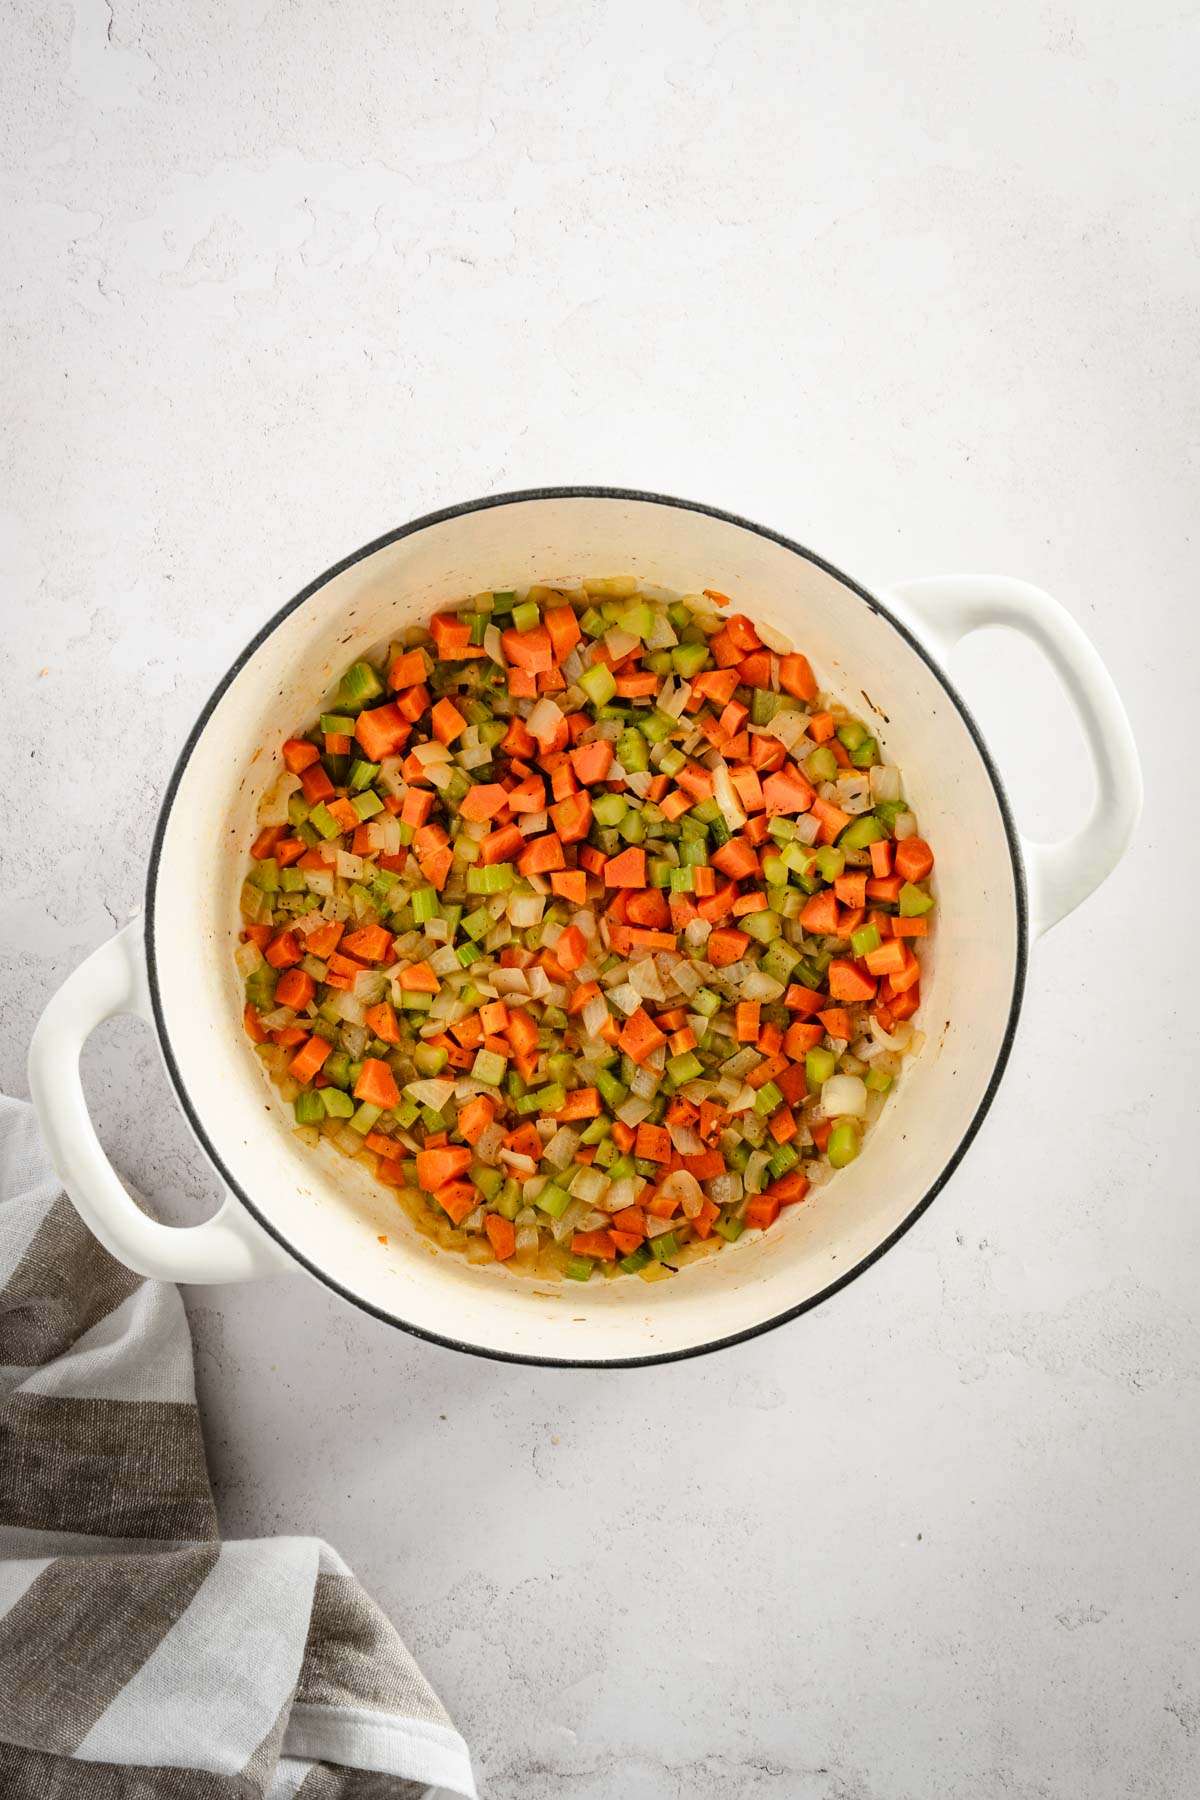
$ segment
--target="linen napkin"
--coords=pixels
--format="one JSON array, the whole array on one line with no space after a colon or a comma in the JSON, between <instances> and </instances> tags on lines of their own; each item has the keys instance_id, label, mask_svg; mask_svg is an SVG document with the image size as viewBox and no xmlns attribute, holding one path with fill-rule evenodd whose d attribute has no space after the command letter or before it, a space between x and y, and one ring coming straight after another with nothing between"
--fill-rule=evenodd
<instances>
[{"instance_id":1,"label":"linen napkin","mask_svg":"<svg viewBox=\"0 0 1200 1800\"><path fill-rule=\"evenodd\" d=\"M467 1747L394 1629L334 1551L315 1538L220 1541L196 1404L189 1328L177 1289L136 1276L102 1249L61 1191L39 1138L32 1107L0 1095L0 1794L7 1800L411 1800L443 1790L473 1800L475 1790Z\"/></svg>"}]
</instances>

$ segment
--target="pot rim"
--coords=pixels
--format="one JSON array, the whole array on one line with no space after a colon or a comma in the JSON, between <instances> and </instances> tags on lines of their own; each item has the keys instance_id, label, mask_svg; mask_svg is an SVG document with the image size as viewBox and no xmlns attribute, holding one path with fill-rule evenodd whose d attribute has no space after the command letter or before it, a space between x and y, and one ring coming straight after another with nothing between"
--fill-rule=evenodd
<instances>
[{"instance_id":1,"label":"pot rim","mask_svg":"<svg viewBox=\"0 0 1200 1800\"><path fill-rule=\"evenodd\" d=\"M1029 955L1028 897L1018 831L1000 775L971 711L925 645L883 602L838 567L782 533L721 508L652 491L605 486L573 485L531 488L484 496L427 513L367 543L324 571L274 613L246 645L213 690L189 732L172 770L156 819L146 878L145 948L149 993L161 1051L174 1092L193 1132L219 1176L260 1227L322 1285L377 1320L441 1347L504 1363L560 1368L609 1369L649 1367L703 1356L753 1339L800 1317L844 1289L888 1252L920 1218L956 1171L991 1106L1008 1063L1024 997ZM287 617L336 577L383 548L432 526L496 507L563 498L638 501L705 515L772 541L830 575L888 623L928 667L958 713L982 761L995 794L1012 863L1017 917L1017 938L1012 991L1004 1032L988 1084L973 1116L938 1176L895 1228L878 1246L814 1295L745 1329L684 1348L635 1356L592 1359L540 1355L492 1348L426 1329L396 1316L346 1288L325 1269L301 1254L256 1205L227 1169L191 1099L172 1049L159 986L155 940L155 894L166 829L185 768L217 705L248 661Z\"/></svg>"}]
</instances>

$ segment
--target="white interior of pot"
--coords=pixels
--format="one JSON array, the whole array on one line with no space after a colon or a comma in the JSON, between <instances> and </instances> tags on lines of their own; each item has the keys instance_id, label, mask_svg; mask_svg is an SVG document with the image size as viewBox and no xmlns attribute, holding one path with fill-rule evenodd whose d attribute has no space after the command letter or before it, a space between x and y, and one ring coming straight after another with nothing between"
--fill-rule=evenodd
<instances>
[{"instance_id":1,"label":"white interior of pot","mask_svg":"<svg viewBox=\"0 0 1200 1800\"><path fill-rule=\"evenodd\" d=\"M997 800L982 759L941 683L886 618L819 566L743 526L659 502L585 497L511 502L434 524L387 546L336 576L279 624L229 684L191 755L173 803L156 880L154 948L165 1030L190 1105L234 1184L287 1244L344 1290L395 1318L469 1345L521 1354L597 1361L680 1351L750 1329L816 1296L886 1242L943 1173L980 1105L1001 1049L1013 992L1017 937L1015 881ZM871 721L938 856L939 924L926 956L920 1025L927 1036L857 1161L761 1237L754 1234L667 1282L537 1283L436 1250L416 1233L389 1192L329 1147L312 1150L297 1139L241 1028L241 988L231 961L239 926L238 897L258 799L278 770L277 746L296 726L307 722L349 661L446 603L476 591L618 572L683 591L713 587L731 595L739 609L783 632L810 656L824 685Z\"/></svg>"}]
</instances>

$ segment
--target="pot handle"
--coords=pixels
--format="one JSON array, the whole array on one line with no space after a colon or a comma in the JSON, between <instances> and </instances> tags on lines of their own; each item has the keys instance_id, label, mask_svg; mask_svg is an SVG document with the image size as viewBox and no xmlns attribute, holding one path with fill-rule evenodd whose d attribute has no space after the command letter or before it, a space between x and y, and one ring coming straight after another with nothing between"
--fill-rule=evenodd
<instances>
[{"instance_id":1,"label":"pot handle","mask_svg":"<svg viewBox=\"0 0 1200 1800\"><path fill-rule=\"evenodd\" d=\"M916 633L943 657L969 632L999 625L1023 633L1042 651L1061 681L1079 719L1092 760L1097 794L1090 818L1080 830L1057 843L1043 844L1020 838L1029 893L1031 933L1037 938L1068 915L1112 873L1129 846L1143 804L1140 761L1127 715L1114 684L1097 651L1066 609L1044 591L1020 581L1002 577L965 575L922 579L897 585L890 591L914 621Z\"/></svg>"},{"instance_id":2,"label":"pot handle","mask_svg":"<svg viewBox=\"0 0 1200 1800\"><path fill-rule=\"evenodd\" d=\"M79 1056L90 1033L107 1018L128 1012L154 1025L146 974L142 920L136 919L103 944L72 973L50 1001L36 1026L29 1054L28 1071L33 1102L53 1165L83 1220L110 1253L138 1273L161 1280L191 1283L218 1283L251 1279L299 1266L252 1219L233 1196L227 1194L215 1216L193 1227L172 1227L153 1220L129 1196L108 1161L93 1128L79 1074Z\"/></svg>"}]
</instances>

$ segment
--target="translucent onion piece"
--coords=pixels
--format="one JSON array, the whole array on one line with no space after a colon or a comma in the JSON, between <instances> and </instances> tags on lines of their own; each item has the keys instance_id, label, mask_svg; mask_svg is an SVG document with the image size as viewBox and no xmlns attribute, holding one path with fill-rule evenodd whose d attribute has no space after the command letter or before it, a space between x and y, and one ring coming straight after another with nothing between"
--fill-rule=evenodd
<instances>
[{"instance_id":1,"label":"translucent onion piece","mask_svg":"<svg viewBox=\"0 0 1200 1800\"><path fill-rule=\"evenodd\" d=\"M515 929L527 929L541 923L545 907L545 898L537 895L513 894L508 903L508 915L510 922Z\"/></svg>"},{"instance_id":2,"label":"translucent onion piece","mask_svg":"<svg viewBox=\"0 0 1200 1800\"><path fill-rule=\"evenodd\" d=\"M836 784L837 794L836 805L853 816L859 815L869 810L873 804L869 776L866 772L842 776Z\"/></svg>"},{"instance_id":3,"label":"translucent onion piece","mask_svg":"<svg viewBox=\"0 0 1200 1800\"><path fill-rule=\"evenodd\" d=\"M639 647L641 641L632 634L615 626L604 634L604 644L613 662L619 662Z\"/></svg>"},{"instance_id":4,"label":"translucent onion piece","mask_svg":"<svg viewBox=\"0 0 1200 1800\"><path fill-rule=\"evenodd\" d=\"M583 1166L569 1185L572 1196L586 1202L589 1206L598 1204L605 1195L611 1184L601 1170L593 1166Z\"/></svg>"},{"instance_id":5,"label":"translucent onion piece","mask_svg":"<svg viewBox=\"0 0 1200 1800\"><path fill-rule=\"evenodd\" d=\"M779 998L784 993L784 984L772 977L763 973L760 969L751 967L739 982L739 991L742 998L749 1001L770 1002Z\"/></svg>"},{"instance_id":6,"label":"translucent onion piece","mask_svg":"<svg viewBox=\"0 0 1200 1800\"><path fill-rule=\"evenodd\" d=\"M517 1255L524 1257L538 1250L540 1243L540 1235L537 1225L526 1223L517 1227L515 1239L515 1247Z\"/></svg>"},{"instance_id":7,"label":"translucent onion piece","mask_svg":"<svg viewBox=\"0 0 1200 1800\"><path fill-rule=\"evenodd\" d=\"M652 1069L639 1065L634 1071L630 1084L632 1094L639 1099L652 1099L658 1090L659 1082Z\"/></svg>"},{"instance_id":8,"label":"translucent onion piece","mask_svg":"<svg viewBox=\"0 0 1200 1800\"><path fill-rule=\"evenodd\" d=\"M816 841L820 831L820 821L810 813L800 815L794 820L796 840L808 847Z\"/></svg>"},{"instance_id":9,"label":"translucent onion piece","mask_svg":"<svg viewBox=\"0 0 1200 1800\"><path fill-rule=\"evenodd\" d=\"M441 1078L428 1078L406 1084L405 1093L422 1105L427 1106L434 1111L440 1112L453 1095L455 1084L452 1080Z\"/></svg>"},{"instance_id":10,"label":"translucent onion piece","mask_svg":"<svg viewBox=\"0 0 1200 1800\"><path fill-rule=\"evenodd\" d=\"M630 1127L635 1127L647 1118L651 1110L652 1101L632 1096L617 1109L616 1116L620 1122Z\"/></svg>"},{"instance_id":11,"label":"translucent onion piece","mask_svg":"<svg viewBox=\"0 0 1200 1800\"><path fill-rule=\"evenodd\" d=\"M449 747L435 740L429 740L413 746L412 753L421 764L428 770L431 765L447 763L452 759Z\"/></svg>"},{"instance_id":12,"label":"translucent onion piece","mask_svg":"<svg viewBox=\"0 0 1200 1800\"><path fill-rule=\"evenodd\" d=\"M793 647L791 641L778 632L760 622L756 621L755 628L764 645L777 655L786 655L792 653Z\"/></svg>"},{"instance_id":13,"label":"translucent onion piece","mask_svg":"<svg viewBox=\"0 0 1200 1800\"><path fill-rule=\"evenodd\" d=\"M898 802L901 797L901 772L895 765L881 763L868 770L872 796L875 802Z\"/></svg>"},{"instance_id":14,"label":"translucent onion piece","mask_svg":"<svg viewBox=\"0 0 1200 1800\"><path fill-rule=\"evenodd\" d=\"M714 768L714 796L730 831L735 832L741 829L748 821L738 801L727 764L719 757Z\"/></svg>"},{"instance_id":15,"label":"translucent onion piece","mask_svg":"<svg viewBox=\"0 0 1200 1800\"><path fill-rule=\"evenodd\" d=\"M239 945L234 956L235 964L240 975L244 978L253 973L265 960L257 944L249 941Z\"/></svg>"},{"instance_id":16,"label":"translucent onion piece","mask_svg":"<svg viewBox=\"0 0 1200 1800\"><path fill-rule=\"evenodd\" d=\"M498 665L504 667L504 658L500 631L496 626L490 624L485 628L483 646L489 658Z\"/></svg>"},{"instance_id":17,"label":"translucent onion piece","mask_svg":"<svg viewBox=\"0 0 1200 1800\"><path fill-rule=\"evenodd\" d=\"M805 733L808 721L808 715L794 708L788 707L778 712L765 728L767 733L783 744L790 751Z\"/></svg>"},{"instance_id":18,"label":"translucent onion piece","mask_svg":"<svg viewBox=\"0 0 1200 1800\"><path fill-rule=\"evenodd\" d=\"M348 990L338 993L336 1000L336 1007L340 1017L349 1024L356 1026L363 1026L365 1014L364 1002L355 994Z\"/></svg>"},{"instance_id":19,"label":"translucent onion piece","mask_svg":"<svg viewBox=\"0 0 1200 1800\"><path fill-rule=\"evenodd\" d=\"M585 1033L590 1037L594 1037L602 1028L609 1015L609 1009L607 1001L601 993L588 1001L582 1012L582 1022Z\"/></svg>"},{"instance_id":20,"label":"translucent onion piece","mask_svg":"<svg viewBox=\"0 0 1200 1800\"><path fill-rule=\"evenodd\" d=\"M903 840L916 835L918 827L915 815L910 812L905 812L898 815L894 822L893 831L897 840Z\"/></svg>"},{"instance_id":21,"label":"translucent onion piece","mask_svg":"<svg viewBox=\"0 0 1200 1800\"><path fill-rule=\"evenodd\" d=\"M352 881L359 881L363 874L364 865L361 857L345 850L339 848L337 853L336 872L340 878Z\"/></svg>"},{"instance_id":22,"label":"translucent onion piece","mask_svg":"<svg viewBox=\"0 0 1200 1800\"><path fill-rule=\"evenodd\" d=\"M865 1116L867 1103L867 1090L860 1076L840 1073L832 1076L825 1082L821 1090L820 1101L822 1113L828 1118L845 1117L861 1118Z\"/></svg>"},{"instance_id":23,"label":"translucent onion piece","mask_svg":"<svg viewBox=\"0 0 1200 1800\"><path fill-rule=\"evenodd\" d=\"M544 1161L555 1169L563 1169L571 1163L579 1143L579 1133L563 1125L554 1134L546 1144L543 1153Z\"/></svg>"},{"instance_id":24,"label":"translucent onion piece","mask_svg":"<svg viewBox=\"0 0 1200 1800\"><path fill-rule=\"evenodd\" d=\"M668 1129L674 1147L682 1156L697 1156L703 1154L705 1147L703 1141L693 1129L685 1126L671 1125Z\"/></svg>"},{"instance_id":25,"label":"translucent onion piece","mask_svg":"<svg viewBox=\"0 0 1200 1800\"><path fill-rule=\"evenodd\" d=\"M563 716L555 702L547 696L543 696L538 701L529 716L527 723L530 731L534 737L540 740L549 739L560 730Z\"/></svg>"},{"instance_id":26,"label":"translucent onion piece","mask_svg":"<svg viewBox=\"0 0 1200 1800\"><path fill-rule=\"evenodd\" d=\"M493 1121L478 1137L474 1146L474 1156L481 1162L493 1167L497 1160L504 1141L505 1133L504 1127Z\"/></svg>"},{"instance_id":27,"label":"translucent onion piece","mask_svg":"<svg viewBox=\"0 0 1200 1800\"><path fill-rule=\"evenodd\" d=\"M733 1171L714 1178L708 1183L708 1194L713 1203L722 1206L737 1204L742 1199L743 1185L742 1176Z\"/></svg>"}]
</instances>

